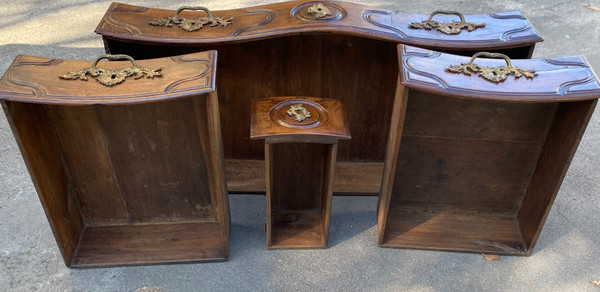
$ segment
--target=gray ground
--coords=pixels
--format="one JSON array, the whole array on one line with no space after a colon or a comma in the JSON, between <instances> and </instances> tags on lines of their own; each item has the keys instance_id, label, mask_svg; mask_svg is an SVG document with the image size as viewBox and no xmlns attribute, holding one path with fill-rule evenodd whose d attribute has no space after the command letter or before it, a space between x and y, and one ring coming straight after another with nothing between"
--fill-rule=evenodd
<instances>
[{"instance_id":1,"label":"gray ground","mask_svg":"<svg viewBox=\"0 0 600 292\"><path fill-rule=\"evenodd\" d=\"M376 197L335 197L333 203L330 249L324 250L294 251L266 251L264 230L265 197L236 195L231 196L232 220L230 262L221 263L73 270L65 267L15 141L4 115L0 115L0 291L132 291L145 286L159 286L165 291L254 291L329 290L446 291L450 290L501 291L600 291L589 279L600 280L600 191L600 106L592 119L531 257L502 257L500 261L486 261L481 255L449 252L382 249L376 246ZM93 31L111 1L81 0L48 1L44 0L0 1L0 75L4 72L17 54L79 59L91 59L103 52L101 39ZM469 0L385 1L353 1L383 8L419 13L428 13L436 9L459 10L466 14L479 14L519 9L527 16L545 39L536 49L534 57L555 57L571 55L585 55L596 70L600 70L600 12L589 8L585 4L600 7L600 0L582 0L587 2L567 0L507 0L487 1ZM201 4L215 10L266 4L265 0L203 1L157 1L123 0L128 3L145 6L175 9L181 5Z\"/></svg>"}]
</instances>

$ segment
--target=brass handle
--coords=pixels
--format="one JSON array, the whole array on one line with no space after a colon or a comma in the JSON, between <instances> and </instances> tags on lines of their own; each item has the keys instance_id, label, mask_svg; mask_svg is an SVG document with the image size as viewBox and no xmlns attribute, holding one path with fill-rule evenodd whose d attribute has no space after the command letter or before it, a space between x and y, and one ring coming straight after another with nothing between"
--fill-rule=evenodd
<instances>
[{"instance_id":1,"label":"brass handle","mask_svg":"<svg viewBox=\"0 0 600 292\"><path fill-rule=\"evenodd\" d=\"M420 22L414 22L409 25L410 28L430 30L434 29L448 35L458 34L464 29L470 32L480 27L485 27L485 23L478 24L474 23L467 23L464 17L461 13L454 11L449 11L437 10L432 13L428 19ZM455 15L460 18L460 22L449 22L449 23L434 21L433 18L436 14Z\"/></svg>"},{"instance_id":2,"label":"brass handle","mask_svg":"<svg viewBox=\"0 0 600 292\"><path fill-rule=\"evenodd\" d=\"M428 21L432 21L432 19L435 15L439 14L450 15L455 15L459 17L461 22L463 23L466 22L464 17L462 13L455 11L449 11L437 10L432 13L429 18Z\"/></svg>"},{"instance_id":3,"label":"brass handle","mask_svg":"<svg viewBox=\"0 0 600 292\"><path fill-rule=\"evenodd\" d=\"M450 65L446 70L450 72L467 75L471 75L471 73L476 73L481 77L491 82L498 83L504 81L508 75L513 75L515 79L524 76L528 79L532 79L537 76L535 69L527 70L513 66L509 57L506 55L500 53L478 52L472 56L468 63L459 65ZM505 59L506 66L491 67L474 64L475 59L479 57L500 58Z\"/></svg>"},{"instance_id":4,"label":"brass handle","mask_svg":"<svg viewBox=\"0 0 600 292\"><path fill-rule=\"evenodd\" d=\"M208 14L209 18L214 18L212 15L212 14L208 8L200 6L183 6L179 8L178 8L175 13L173 18L176 19L179 17L179 13L184 10L199 11L199 10L204 11Z\"/></svg>"},{"instance_id":5,"label":"brass handle","mask_svg":"<svg viewBox=\"0 0 600 292\"><path fill-rule=\"evenodd\" d=\"M233 17L226 19L222 17L214 17L209 9L205 7L199 6L184 6L177 9L173 17L168 17L161 19L155 19L149 22L148 25L170 27L174 24L180 28L186 31L191 32L199 30L204 26L207 25L211 27L219 26L224 27L228 25L232 24ZM204 17L192 18L188 19L179 16L180 12L185 10L198 11L203 11L207 13L208 17Z\"/></svg>"},{"instance_id":6,"label":"brass handle","mask_svg":"<svg viewBox=\"0 0 600 292\"><path fill-rule=\"evenodd\" d=\"M91 68L96 68L98 62L103 59L107 59L112 61L121 60L129 60L135 68L139 68L134 59L130 56L121 54L117 55L115 55L105 54L98 57L93 61Z\"/></svg>"},{"instance_id":7,"label":"brass handle","mask_svg":"<svg viewBox=\"0 0 600 292\"><path fill-rule=\"evenodd\" d=\"M499 59L501 58L505 60L508 68L514 68L509 57L507 55L499 53L481 52L477 52L479 53L474 54L467 65L473 65L474 60L479 57L495 58Z\"/></svg>"},{"instance_id":8,"label":"brass handle","mask_svg":"<svg viewBox=\"0 0 600 292\"><path fill-rule=\"evenodd\" d=\"M125 55L110 55L101 55L95 59L90 67L77 71L69 72L63 75L59 75L59 78L69 80L88 80L86 76L89 75L93 76L97 81L106 86L113 86L124 82L128 77L132 77L135 79L139 79L145 76L148 78L161 77L161 68L153 69L139 67L131 56ZM128 60L132 63L133 67L128 67L117 69L103 69L95 67L101 59L107 59L112 61L117 60Z\"/></svg>"}]
</instances>

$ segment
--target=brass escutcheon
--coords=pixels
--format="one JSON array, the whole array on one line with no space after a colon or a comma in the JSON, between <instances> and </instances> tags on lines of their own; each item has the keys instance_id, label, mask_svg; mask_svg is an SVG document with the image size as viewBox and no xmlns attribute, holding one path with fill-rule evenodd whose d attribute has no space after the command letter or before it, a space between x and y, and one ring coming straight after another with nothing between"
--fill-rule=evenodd
<instances>
[{"instance_id":1,"label":"brass escutcheon","mask_svg":"<svg viewBox=\"0 0 600 292\"><path fill-rule=\"evenodd\" d=\"M320 3L312 6L307 9L307 13L312 14L316 17L314 18L322 18L328 15L332 15L330 10L325 6L321 3Z\"/></svg>"},{"instance_id":2,"label":"brass escutcheon","mask_svg":"<svg viewBox=\"0 0 600 292\"><path fill-rule=\"evenodd\" d=\"M177 9L173 17L168 17L161 19L155 19L149 22L149 25L170 27L175 24L182 29L186 31L191 32L199 30L205 25L212 27L218 26L225 27L230 24L232 24L233 18L225 19L221 17L214 17L209 9L205 7L197 6L184 6ZM184 10L189 10L196 11L200 10L206 12L208 16L206 17L191 18L187 18L179 17L179 13Z\"/></svg>"},{"instance_id":3,"label":"brass escutcheon","mask_svg":"<svg viewBox=\"0 0 600 292\"><path fill-rule=\"evenodd\" d=\"M506 55L499 53L479 52L472 56L468 64L455 65L451 65L445 70L455 73L461 73L467 75L471 75L471 72L478 73L478 76L492 82L497 83L504 81L508 75L514 75L515 79L524 76L528 79L532 79L537 76L535 69L527 70L512 66L510 58ZM481 56L491 58L503 58L506 62L507 66L490 67L474 64L474 60Z\"/></svg>"},{"instance_id":4,"label":"brass escutcheon","mask_svg":"<svg viewBox=\"0 0 600 292\"><path fill-rule=\"evenodd\" d=\"M463 29L467 29L469 33L479 27L485 27L485 23L480 24L470 23L466 23L464 16L460 12L452 11L445 11L439 10L433 12L430 16L428 20L424 20L420 22L414 22L410 24L409 28L432 30L430 29L434 29L446 34L459 34ZM450 23L438 22L431 19L437 14L454 15L460 17L460 22L452 22Z\"/></svg>"},{"instance_id":5,"label":"brass escutcheon","mask_svg":"<svg viewBox=\"0 0 600 292\"><path fill-rule=\"evenodd\" d=\"M88 74L94 77L97 81L106 86L112 86L124 82L127 78L133 76L136 80L145 76L148 78L153 78L157 76L161 76L161 68L154 70L137 66L135 60L131 57L127 55L101 55L94 60L91 67L79 71L69 72L64 75L59 75L59 78L69 80L74 80L78 79L83 80L88 80L86 76ZM111 69L109 70L96 67L97 63L102 59L117 60L121 60L125 59L130 61L133 66L119 69Z\"/></svg>"},{"instance_id":6,"label":"brass escutcheon","mask_svg":"<svg viewBox=\"0 0 600 292\"><path fill-rule=\"evenodd\" d=\"M304 121L307 118L311 117L311 115L309 111L301 104L296 104L289 107L291 108L287 110L287 114L291 117L295 117L295 121L300 122Z\"/></svg>"}]
</instances>

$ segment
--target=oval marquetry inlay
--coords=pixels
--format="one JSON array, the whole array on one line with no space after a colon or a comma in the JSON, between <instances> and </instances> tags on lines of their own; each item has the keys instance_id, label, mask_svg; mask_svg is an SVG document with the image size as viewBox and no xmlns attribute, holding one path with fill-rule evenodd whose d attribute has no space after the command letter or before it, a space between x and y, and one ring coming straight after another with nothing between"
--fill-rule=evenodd
<instances>
[{"instance_id":1,"label":"oval marquetry inlay","mask_svg":"<svg viewBox=\"0 0 600 292\"><path fill-rule=\"evenodd\" d=\"M332 22L340 20L347 16L347 11L340 6L335 4L324 2L315 1L311 1L299 5L295 7L291 10L291 14L296 18L303 21L316 22ZM316 7L318 7L327 11L327 14L319 14L314 11Z\"/></svg>"},{"instance_id":2,"label":"oval marquetry inlay","mask_svg":"<svg viewBox=\"0 0 600 292\"><path fill-rule=\"evenodd\" d=\"M295 128L313 128L318 126L327 122L329 118L325 109L317 103L300 99L295 99L291 100L288 100L281 102L274 106L270 113L271 120L274 122L286 127ZM310 116L306 116L303 120L299 121L294 115L289 115L288 112L292 106L295 106L300 105L310 113Z\"/></svg>"}]
</instances>

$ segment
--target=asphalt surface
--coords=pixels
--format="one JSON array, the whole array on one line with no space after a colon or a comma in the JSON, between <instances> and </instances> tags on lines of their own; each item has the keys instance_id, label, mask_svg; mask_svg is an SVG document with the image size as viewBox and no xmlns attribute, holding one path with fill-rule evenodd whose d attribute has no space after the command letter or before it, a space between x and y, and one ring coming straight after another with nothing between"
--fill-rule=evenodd
<instances>
[{"instance_id":1,"label":"asphalt surface","mask_svg":"<svg viewBox=\"0 0 600 292\"><path fill-rule=\"evenodd\" d=\"M600 281L600 110L599 106L592 118L568 172L533 253L530 257L503 257L498 261L487 261L479 254L378 248L376 242L376 197L334 197L329 250L308 250L266 251L264 229L266 204L263 196L231 195L232 228L231 233L231 256L229 262L217 263L88 269L69 269L65 266L5 116L0 114L0 291L132 291L144 287L152 287L164 291L600 291L589 279ZM93 32L111 1L82 0L42 1L0 1L0 75L4 72L17 54L23 54L72 59L92 59L103 52L101 38ZM600 1L518 0L479 1L475 0L383 1L353 1L382 8L426 14L434 10L457 10L467 14L482 14L519 9L526 15L546 41L536 46L534 57L557 57L573 55L585 55L593 67L600 71L600 12L584 4L600 7ZM200 4L215 10L237 8L269 3L265 1L205 1L201 2L129 0L125 2L136 5L174 9L184 5Z\"/></svg>"}]
</instances>

